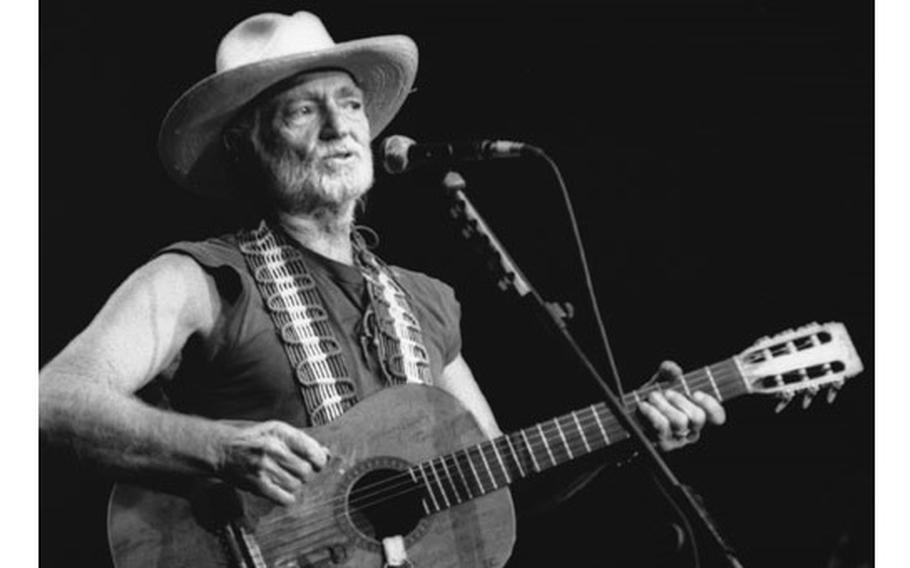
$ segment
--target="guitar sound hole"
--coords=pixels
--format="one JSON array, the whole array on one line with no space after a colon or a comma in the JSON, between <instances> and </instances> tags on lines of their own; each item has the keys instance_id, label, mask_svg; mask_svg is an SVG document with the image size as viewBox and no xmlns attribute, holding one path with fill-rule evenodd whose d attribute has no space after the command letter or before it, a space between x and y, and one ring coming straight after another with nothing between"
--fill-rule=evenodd
<instances>
[{"instance_id":1,"label":"guitar sound hole","mask_svg":"<svg viewBox=\"0 0 910 568\"><path fill-rule=\"evenodd\" d=\"M408 534L415 528L424 515L421 502L423 492L404 471L391 469L376 469L368 472L354 483L349 494L348 509L350 517L356 529L366 537L377 542L386 537Z\"/></svg>"}]
</instances>

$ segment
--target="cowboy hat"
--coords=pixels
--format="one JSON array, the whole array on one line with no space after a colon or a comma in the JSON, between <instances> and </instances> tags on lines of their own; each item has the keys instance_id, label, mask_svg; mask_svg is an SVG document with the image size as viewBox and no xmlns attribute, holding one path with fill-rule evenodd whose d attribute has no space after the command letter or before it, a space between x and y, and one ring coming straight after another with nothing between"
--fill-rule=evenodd
<instances>
[{"instance_id":1,"label":"cowboy hat","mask_svg":"<svg viewBox=\"0 0 910 568\"><path fill-rule=\"evenodd\" d=\"M200 195L229 198L236 189L227 168L229 158L222 140L223 130L241 108L276 83L307 70L337 68L349 72L365 94L365 111L374 137L385 128L401 107L413 84L417 69L418 55L416 46L410 38L399 35L367 38L335 44L317 15L303 11L290 15L267 13L253 16L236 25L221 41L216 56L216 72L188 89L167 112L159 134L159 153L166 170L178 184Z\"/></svg>"}]
</instances>

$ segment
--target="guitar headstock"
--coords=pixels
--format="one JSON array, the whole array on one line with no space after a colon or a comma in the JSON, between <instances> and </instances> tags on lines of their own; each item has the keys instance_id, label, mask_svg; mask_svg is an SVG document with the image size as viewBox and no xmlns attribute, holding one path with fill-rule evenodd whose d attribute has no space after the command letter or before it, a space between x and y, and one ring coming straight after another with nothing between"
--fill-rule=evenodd
<instances>
[{"instance_id":1,"label":"guitar headstock","mask_svg":"<svg viewBox=\"0 0 910 568\"><path fill-rule=\"evenodd\" d=\"M855 376L864 369L843 323L833 323L821 324L814 323L762 339L736 357L742 373L751 393L776 395L782 399L775 411L780 411L799 393L804 393L803 408L808 407L814 395L824 388L828 388L827 396L828 402L832 402L837 392L848 378Z\"/></svg>"}]
</instances>

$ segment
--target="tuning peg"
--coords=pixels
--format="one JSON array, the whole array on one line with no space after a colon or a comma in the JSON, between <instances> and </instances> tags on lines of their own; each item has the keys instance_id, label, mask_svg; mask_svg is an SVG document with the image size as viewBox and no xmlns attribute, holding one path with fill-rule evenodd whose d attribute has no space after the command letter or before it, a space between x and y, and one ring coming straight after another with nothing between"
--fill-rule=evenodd
<instances>
[{"instance_id":1,"label":"tuning peg","mask_svg":"<svg viewBox=\"0 0 910 568\"><path fill-rule=\"evenodd\" d=\"M808 388L803 397L802 404L803 409L808 408L814 398L820 391L820 387L813 385Z\"/></svg>"},{"instance_id":2,"label":"tuning peg","mask_svg":"<svg viewBox=\"0 0 910 568\"><path fill-rule=\"evenodd\" d=\"M789 403L793 400L794 396L794 392L784 392L779 395L781 400L778 403L774 410L775 413L779 413L785 409Z\"/></svg>"},{"instance_id":3,"label":"tuning peg","mask_svg":"<svg viewBox=\"0 0 910 568\"><path fill-rule=\"evenodd\" d=\"M808 408L819 391L819 387L813 385L806 390L803 396L802 403L802 409L807 409Z\"/></svg>"},{"instance_id":4,"label":"tuning peg","mask_svg":"<svg viewBox=\"0 0 910 568\"><path fill-rule=\"evenodd\" d=\"M839 381L830 384L826 394L826 399L829 404L833 403L840 389L843 387L844 383L843 381Z\"/></svg>"}]
</instances>

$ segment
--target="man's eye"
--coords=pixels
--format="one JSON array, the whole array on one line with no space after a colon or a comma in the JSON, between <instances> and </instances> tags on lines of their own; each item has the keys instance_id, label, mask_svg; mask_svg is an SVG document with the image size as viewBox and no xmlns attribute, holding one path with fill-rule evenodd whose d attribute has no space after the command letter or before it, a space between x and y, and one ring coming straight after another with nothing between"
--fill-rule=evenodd
<instances>
[{"instance_id":1,"label":"man's eye","mask_svg":"<svg viewBox=\"0 0 910 568\"><path fill-rule=\"evenodd\" d=\"M359 100L355 99L351 99L344 102L343 105L348 109L354 111L360 111L363 107L363 102Z\"/></svg>"},{"instance_id":2,"label":"man's eye","mask_svg":"<svg viewBox=\"0 0 910 568\"><path fill-rule=\"evenodd\" d=\"M303 107L298 107L290 111L288 115L288 119L294 121L298 121L306 118L313 114L313 108L306 106L301 106Z\"/></svg>"}]
</instances>

